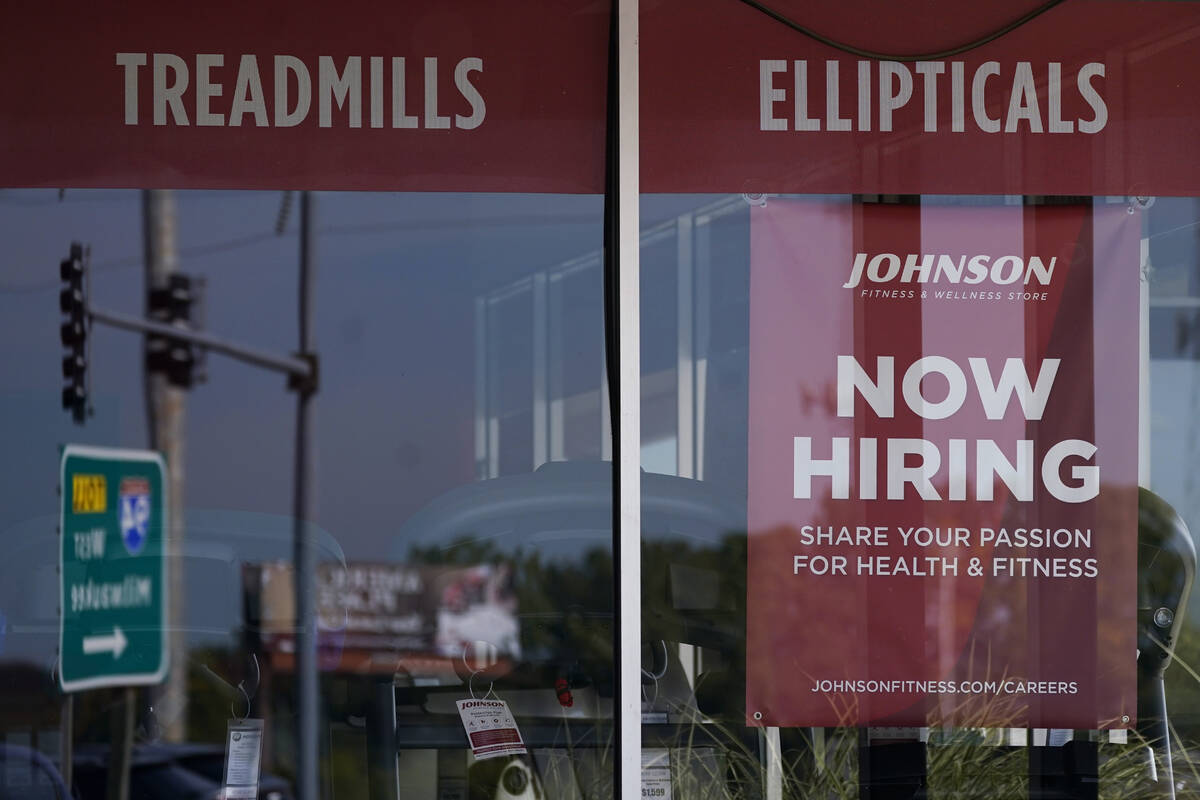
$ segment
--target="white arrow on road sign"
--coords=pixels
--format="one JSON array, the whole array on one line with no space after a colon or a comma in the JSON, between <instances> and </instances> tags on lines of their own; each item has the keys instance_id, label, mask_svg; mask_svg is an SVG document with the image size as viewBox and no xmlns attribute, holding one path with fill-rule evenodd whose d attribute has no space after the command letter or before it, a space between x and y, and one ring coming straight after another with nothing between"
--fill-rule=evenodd
<instances>
[{"instance_id":1,"label":"white arrow on road sign","mask_svg":"<svg viewBox=\"0 0 1200 800\"><path fill-rule=\"evenodd\" d=\"M109 635L86 636L82 640L82 649L85 654L94 654L108 652L112 652L114 660L119 658L127 645L127 640L119 626L114 626L113 634Z\"/></svg>"}]
</instances>

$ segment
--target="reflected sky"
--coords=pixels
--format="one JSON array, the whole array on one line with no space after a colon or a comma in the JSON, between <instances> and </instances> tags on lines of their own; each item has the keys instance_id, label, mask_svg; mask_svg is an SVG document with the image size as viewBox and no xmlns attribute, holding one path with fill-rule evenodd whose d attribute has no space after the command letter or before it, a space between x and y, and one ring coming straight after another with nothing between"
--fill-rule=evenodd
<instances>
[{"instance_id":1,"label":"reflected sky","mask_svg":"<svg viewBox=\"0 0 1200 800\"><path fill-rule=\"evenodd\" d=\"M473 478L474 296L600 246L602 200L591 196L355 194L334 193L317 196L316 338L323 382L317 399L318 523L336 536L353 558L383 557L388 533L434 496ZM60 346L57 337L57 265L73 238L92 245L92 299L100 307L137 315L142 309L141 209L138 191L69 191L61 201L53 191L0 192L0 234L9 245L0 279L0 361L9 366L0 373L1 430L11 456L0 465L0 529L55 509L56 445L67 441L142 448L146 441L138 336L95 326L91 361L96 416L80 429L58 407ZM275 233L283 196L277 192L178 192L180 270L206 279L205 328L219 335L279 353L293 352L297 337L298 202L293 204L282 236ZM283 377L218 356L208 358L208 381L187 396L187 506L288 513L291 502L294 396L285 390Z\"/></svg>"}]
</instances>

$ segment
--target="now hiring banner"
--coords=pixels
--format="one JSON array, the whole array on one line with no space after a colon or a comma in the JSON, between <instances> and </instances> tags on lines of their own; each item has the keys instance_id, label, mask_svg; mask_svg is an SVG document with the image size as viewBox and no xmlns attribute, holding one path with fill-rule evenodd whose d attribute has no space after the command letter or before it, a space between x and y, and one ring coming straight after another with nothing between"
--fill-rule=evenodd
<instances>
[{"instance_id":1,"label":"now hiring banner","mask_svg":"<svg viewBox=\"0 0 1200 800\"><path fill-rule=\"evenodd\" d=\"M768 725L970 725L1081 728L1128 727L1136 716L1135 649L1137 502L1139 216L1123 205L979 206L852 204L848 201L771 201L752 212L749 474L748 721Z\"/></svg>"}]
</instances>

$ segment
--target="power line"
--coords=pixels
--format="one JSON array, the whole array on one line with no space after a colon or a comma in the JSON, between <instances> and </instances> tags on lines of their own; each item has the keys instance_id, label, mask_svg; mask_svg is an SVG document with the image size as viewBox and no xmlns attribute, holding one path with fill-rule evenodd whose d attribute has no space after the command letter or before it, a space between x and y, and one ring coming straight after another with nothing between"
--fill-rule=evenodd
<instances>
[{"instance_id":1,"label":"power line","mask_svg":"<svg viewBox=\"0 0 1200 800\"><path fill-rule=\"evenodd\" d=\"M543 215L484 218L465 220L422 220L402 222L364 223L328 226L315 232L320 236L368 235L410 231L424 232L479 227L515 227L523 225L548 225L598 223L595 215L576 215L549 218ZM195 258L237 250L281 238L273 230L179 249L180 257ZM25 284L0 284L0 295L18 295L35 293L59 287L55 280ZM140 266L143 262L143 255L106 260L92 265L92 272L110 271Z\"/></svg>"},{"instance_id":2,"label":"power line","mask_svg":"<svg viewBox=\"0 0 1200 800\"><path fill-rule=\"evenodd\" d=\"M888 61L907 62L940 60L967 52L989 43L1013 31L1067 0L1049 0L1031 11L996 30L982 37L961 45L940 51L917 54L886 53L862 48L833 39L817 32L786 16L780 12L755 0L739 0L744 4L757 10L789 28L820 43L837 50L863 58Z\"/></svg>"}]
</instances>

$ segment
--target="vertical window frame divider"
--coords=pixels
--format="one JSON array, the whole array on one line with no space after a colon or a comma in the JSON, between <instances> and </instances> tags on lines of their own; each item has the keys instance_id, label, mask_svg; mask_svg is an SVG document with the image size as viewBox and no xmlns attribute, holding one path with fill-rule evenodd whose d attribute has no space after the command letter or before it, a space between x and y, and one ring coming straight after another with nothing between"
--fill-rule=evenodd
<instances>
[{"instance_id":1,"label":"vertical window frame divider","mask_svg":"<svg viewBox=\"0 0 1200 800\"><path fill-rule=\"evenodd\" d=\"M625 800L640 798L641 784L641 479L640 280L639 87L638 0L612 0L607 101L604 270L606 344L609 379L617 384L609 392L613 454L613 546L614 658L616 665L614 795Z\"/></svg>"}]
</instances>

